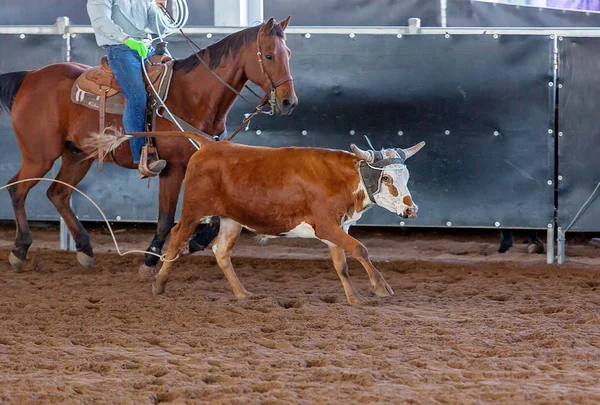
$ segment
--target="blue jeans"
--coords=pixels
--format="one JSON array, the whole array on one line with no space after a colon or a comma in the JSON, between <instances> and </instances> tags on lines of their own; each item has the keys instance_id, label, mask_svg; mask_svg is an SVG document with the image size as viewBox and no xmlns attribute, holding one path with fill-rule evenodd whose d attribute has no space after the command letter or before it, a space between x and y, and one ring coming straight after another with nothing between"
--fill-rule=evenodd
<instances>
[{"instance_id":1,"label":"blue jeans","mask_svg":"<svg viewBox=\"0 0 600 405\"><path fill-rule=\"evenodd\" d=\"M145 117L147 102L147 95L146 86L143 77L141 59L138 53L125 45L113 45L107 47L107 55L109 64L121 89L126 98L126 102L123 119L123 126L126 133L137 132L145 132ZM136 137L129 140L134 164L138 164L145 141L144 137ZM150 47L148 57L154 55L154 49Z\"/></svg>"}]
</instances>

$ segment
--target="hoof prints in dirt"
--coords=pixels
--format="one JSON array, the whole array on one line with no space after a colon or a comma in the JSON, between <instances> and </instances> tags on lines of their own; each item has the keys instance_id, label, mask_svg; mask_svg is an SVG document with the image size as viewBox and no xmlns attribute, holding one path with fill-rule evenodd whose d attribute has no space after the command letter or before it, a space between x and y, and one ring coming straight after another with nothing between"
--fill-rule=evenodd
<instances>
[{"instance_id":1,"label":"hoof prints in dirt","mask_svg":"<svg viewBox=\"0 0 600 405\"><path fill-rule=\"evenodd\" d=\"M67 253L44 252L44 273L14 273L7 262L0 264L0 283L4 288L0 300L0 378L11 383L0 386L0 402L26 403L35 398L44 403L92 402L110 397L130 403L194 402L249 403L379 402L514 403L600 403L597 382L600 378L599 295L600 278L595 270L539 265L522 266L506 263L453 264L432 262L378 262L378 268L398 294L384 299L370 297L367 306L348 305L341 285L329 261L253 260L256 270L239 258L241 281L261 298L237 301L212 258L188 257L174 270L167 299L155 300L137 277L137 262L102 254L96 257L98 272L65 269L75 258ZM359 293L369 291L368 277L354 264L350 264L351 277ZM277 273L271 282L266 276L270 272Z\"/></svg>"}]
</instances>

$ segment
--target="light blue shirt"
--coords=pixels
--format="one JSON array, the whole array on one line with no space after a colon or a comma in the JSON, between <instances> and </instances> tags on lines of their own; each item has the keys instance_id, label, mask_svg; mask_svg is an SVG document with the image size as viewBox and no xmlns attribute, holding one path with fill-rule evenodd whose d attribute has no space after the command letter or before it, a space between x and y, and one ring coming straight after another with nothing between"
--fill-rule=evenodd
<instances>
[{"instance_id":1,"label":"light blue shirt","mask_svg":"<svg viewBox=\"0 0 600 405\"><path fill-rule=\"evenodd\" d=\"M96 41L99 46L114 45L122 44L126 37L128 36L134 39L141 40L150 37L146 29L156 33L156 14L160 11L153 0L87 0L87 10L95 35ZM159 21L159 25L161 32L165 27Z\"/></svg>"}]
</instances>

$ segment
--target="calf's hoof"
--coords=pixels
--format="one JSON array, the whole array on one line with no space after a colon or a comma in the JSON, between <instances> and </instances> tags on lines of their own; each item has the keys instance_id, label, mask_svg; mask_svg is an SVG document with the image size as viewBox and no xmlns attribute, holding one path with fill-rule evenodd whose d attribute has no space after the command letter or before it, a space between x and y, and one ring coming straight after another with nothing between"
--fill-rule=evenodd
<instances>
[{"instance_id":1,"label":"calf's hoof","mask_svg":"<svg viewBox=\"0 0 600 405\"><path fill-rule=\"evenodd\" d=\"M256 296L252 293L246 290L242 291L244 292L236 293L234 294L236 299L238 300L242 300L255 297Z\"/></svg>"},{"instance_id":2,"label":"calf's hoof","mask_svg":"<svg viewBox=\"0 0 600 405\"><path fill-rule=\"evenodd\" d=\"M347 300L349 304L354 305L358 305L367 302L367 299L361 295L359 294L358 294L351 296L347 296Z\"/></svg>"},{"instance_id":3,"label":"calf's hoof","mask_svg":"<svg viewBox=\"0 0 600 405\"><path fill-rule=\"evenodd\" d=\"M143 264L139 267L138 272L138 274L141 280L145 281L147 280L151 280L155 279L157 273L157 269L156 266L148 266L144 264Z\"/></svg>"},{"instance_id":4,"label":"calf's hoof","mask_svg":"<svg viewBox=\"0 0 600 405\"><path fill-rule=\"evenodd\" d=\"M162 282L156 281L152 284L152 292L154 296L163 294L165 292L166 286L166 282Z\"/></svg>"},{"instance_id":5,"label":"calf's hoof","mask_svg":"<svg viewBox=\"0 0 600 405\"><path fill-rule=\"evenodd\" d=\"M94 258L89 256L83 252L79 251L78 253L77 251L77 259L80 264L87 268L91 268L93 266Z\"/></svg>"},{"instance_id":6,"label":"calf's hoof","mask_svg":"<svg viewBox=\"0 0 600 405\"><path fill-rule=\"evenodd\" d=\"M394 295L394 293L392 289L389 285L385 280L381 280L379 284L375 286L373 292L374 290L375 295L379 297L385 297L389 296Z\"/></svg>"},{"instance_id":7,"label":"calf's hoof","mask_svg":"<svg viewBox=\"0 0 600 405\"><path fill-rule=\"evenodd\" d=\"M8 259L12 267L18 271L18 272L22 272L23 270L24 264L24 260L22 260L15 256L13 252L10 252Z\"/></svg>"}]
</instances>

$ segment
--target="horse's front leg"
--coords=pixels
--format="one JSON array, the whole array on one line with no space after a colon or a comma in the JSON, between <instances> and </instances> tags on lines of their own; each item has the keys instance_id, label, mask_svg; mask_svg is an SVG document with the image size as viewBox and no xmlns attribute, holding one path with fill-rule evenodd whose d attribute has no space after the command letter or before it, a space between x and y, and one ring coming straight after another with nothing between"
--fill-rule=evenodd
<instances>
[{"instance_id":1,"label":"horse's front leg","mask_svg":"<svg viewBox=\"0 0 600 405\"><path fill-rule=\"evenodd\" d=\"M185 167L182 165L168 165L159 176L159 215L157 227L157 231L147 251L153 254L144 254L144 262L139 269L139 275L143 278L154 278L157 271L156 266L159 260L154 254L160 255L168 235L174 225L174 220L179 196L182 184L185 174Z\"/></svg>"},{"instance_id":2,"label":"horse's front leg","mask_svg":"<svg viewBox=\"0 0 600 405\"><path fill-rule=\"evenodd\" d=\"M190 239L189 244L188 253L192 254L198 251L203 251L206 247L212 243L219 233L220 227L220 217L211 217L209 224L205 225L200 224L196 229L194 236Z\"/></svg>"}]
</instances>

